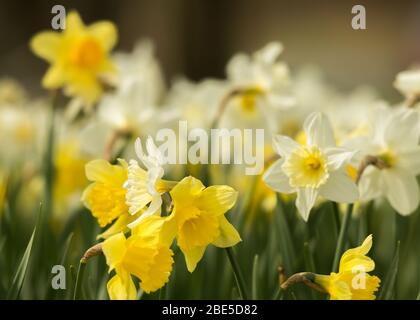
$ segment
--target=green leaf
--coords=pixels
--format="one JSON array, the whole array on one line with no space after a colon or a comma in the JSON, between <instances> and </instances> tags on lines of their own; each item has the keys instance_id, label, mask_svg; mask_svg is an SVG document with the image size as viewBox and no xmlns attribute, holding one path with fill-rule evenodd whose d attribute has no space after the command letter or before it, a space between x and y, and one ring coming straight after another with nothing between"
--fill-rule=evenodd
<instances>
[{"instance_id":1,"label":"green leaf","mask_svg":"<svg viewBox=\"0 0 420 320\"><path fill-rule=\"evenodd\" d=\"M393 258L389 269L386 276L380 292L378 298L380 300L388 300L392 299L393 294L399 266L399 257L400 245L400 241L398 241L397 244Z\"/></svg>"},{"instance_id":2,"label":"green leaf","mask_svg":"<svg viewBox=\"0 0 420 320\"><path fill-rule=\"evenodd\" d=\"M286 272L286 275L290 276L293 272L293 261L295 261L295 251L288 222L286 218L284 207L281 198L277 193L277 198L276 215L275 220L277 224L279 240L279 244L281 253L283 266Z\"/></svg>"},{"instance_id":3,"label":"green leaf","mask_svg":"<svg viewBox=\"0 0 420 320\"><path fill-rule=\"evenodd\" d=\"M38 216L37 221L31 236L21 260L15 274L13 278L12 284L9 289L7 295L7 299L15 300L18 298L24 282L28 267L35 238L37 234L37 230L39 229L40 225L42 210L42 205L40 205L40 211Z\"/></svg>"}]
</instances>

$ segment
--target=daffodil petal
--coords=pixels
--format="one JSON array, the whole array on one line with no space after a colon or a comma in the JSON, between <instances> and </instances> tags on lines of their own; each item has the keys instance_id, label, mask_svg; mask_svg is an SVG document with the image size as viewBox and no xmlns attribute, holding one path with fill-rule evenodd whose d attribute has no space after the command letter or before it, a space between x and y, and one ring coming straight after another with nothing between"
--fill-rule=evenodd
<instances>
[{"instance_id":1,"label":"daffodil petal","mask_svg":"<svg viewBox=\"0 0 420 320\"><path fill-rule=\"evenodd\" d=\"M95 37L101 44L106 51L108 51L112 49L115 45L117 41L118 36L117 34L117 30L114 24L110 22L106 21L101 21L93 24L88 27L88 29L89 33Z\"/></svg>"},{"instance_id":2,"label":"daffodil petal","mask_svg":"<svg viewBox=\"0 0 420 320\"><path fill-rule=\"evenodd\" d=\"M237 192L232 188L228 186L221 185L219 186L212 186L208 187L202 191L197 201L197 206L208 214L216 215L220 215L225 213L235 205L237 198Z\"/></svg>"},{"instance_id":3,"label":"daffodil petal","mask_svg":"<svg viewBox=\"0 0 420 320\"><path fill-rule=\"evenodd\" d=\"M111 300L135 300L137 295L137 291L129 273L121 271L110 279L107 284L107 289L109 296Z\"/></svg>"},{"instance_id":4,"label":"daffodil petal","mask_svg":"<svg viewBox=\"0 0 420 320\"><path fill-rule=\"evenodd\" d=\"M385 184L386 192L386 196L392 207L402 215L408 215L414 211L418 207L420 198L419 197L419 187L415 176L407 171L400 169L385 169L382 174Z\"/></svg>"},{"instance_id":5,"label":"daffodil petal","mask_svg":"<svg viewBox=\"0 0 420 320\"><path fill-rule=\"evenodd\" d=\"M184 255L188 271L191 273L195 270L197 264L202 258L204 254L206 247L207 246L199 246L201 247L196 247L188 250L184 250L181 248L182 251Z\"/></svg>"},{"instance_id":6,"label":"daffodil petal","mask_svg":"<svg viewBox=\"0 0 420 320\"><path fill-rule=\"evenodd\" d=\"M110 271L114 269L122 260L125 254L126 250L126 238L122 232L117 234L110 237L103 242L102 246L102 250L106 258L107 264L110 269Z\"/></svg>"},{"instance_id":7,"label":"daffodil petal","mask_svg":"<svg viewBox=\"0 0 420 320\"><path fill-rule=\"evenodd\" d=\"M51 63L55 61L59 53L60 45L60 37L59 33L54 32L50 31L46 31L37 34L34 36L30 43L31 50L37 55L42 58Z\"/></svg>"},{"instance_id":8,"label":"daffodil petal","mask_svg":"<svg viewBox=\"0 0 420 320\"><path fill-rule=\"evenodd\" d=\"M275 151L282 157L286 157L291 153L297 148L299 148L299 144L292 139L286 136L281 135L277 135L273 137L273 146Z\"/></svg>"},{"instance_id":9,"label":"daffodil petal","mask_svg":"<svg viewBox=\"0 0 420 320\"><path fill-rule=\"evenodd\" d=\"M279 159L270 166L264 174L263 177L264 182L271 188L276 191L281 193L285 193L287 194L295 192L295 188L292 187L289 182L289 179L284 172L282 168L285 159Z\"/></svg>"},{"instance_id":10,"label":"daffodil petal","mask_svg":"<svg viewBox=\"0 0 420 320\"><path fill-rule=\"evenodd\" d=\"M343 171L339 171L331 172L325 184L322 185L319 189L319 194L323 197L329 200L340 203L352 203L356 201L359 197L359 192L357 187L353 180Z\"/></svg>"},{"instance_id":11,"label":"daffodil petal","mask_svg":"<svg viewBox=\"0 0 420 320\"><path fill-rule=\"evenodd\" d=\"M322 149L322 148L333 147L335 146L335 141L333 131L330 122L327 117L323 114L319 112L315 112L307 117L304 123L304 130L306 134L307 140L307 144L311 146L317 146Z\"/></svg>"},{"instance_id":12,"label":"daffodil petal","mask_svg":"<svg viewBox=\"0 0 420 320\"><path fill-rule=\"evenodd\" d=\"M314 205L318 195L318 190L315 188L298 188L297 191L296 207L297 207L300 214L305 222L307 222L309 217L309 214L311 210Z\"/></svg>"},{"instance_id":13,"label":"daffodil petal","mask_svg":"<svg viewBox=\"0 0 420 320\"><path fill-rule=\"evenodd\" d=\"M219 221L220 227L220 232L219 237L213 242L213 246L214 245L221 248L225 248L230 247L235 245L241 241L241 238L238 232L235 228L227 219L224 215L222 216L221 216Z\"/></svg>"}]
</instances>

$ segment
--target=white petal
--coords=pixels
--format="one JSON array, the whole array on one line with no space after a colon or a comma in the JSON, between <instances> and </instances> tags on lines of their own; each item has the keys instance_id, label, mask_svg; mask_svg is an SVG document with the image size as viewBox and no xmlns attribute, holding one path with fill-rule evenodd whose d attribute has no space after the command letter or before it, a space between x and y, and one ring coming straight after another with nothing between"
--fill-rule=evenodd
<instances>
[{"instance_id":1,"label":"white petal","mask_svg":"<svg viewBox=\"0 0 420 320\"><path fill-rule=\"evenodd\" d=\"M297 193L296 206L300 214L306 223L308 220L310 211L314 205L318 195L318 190L315 188L298 188Z\"/></svg>"},{"instance_id":2,"label":"white petal","mask_svg":"<svg viewBox=\"0 0 420 320\"><path fill-rule=\"evenodd\" d=\"M157 180L162 178L164 173L164 171L162 167L151 167L147 172L147 188L148 192L152 195L154 195L158 194L158 191L156 189L156 184Z\"/></svg>"},{"instance_id":3,"label":"white petal","mask_svg":"<svg viewBox=\"0 0 420 320\"><path fill-rule=\"evenodd\" d=\"M284 158L288 157L288 155L300 146L299 144L289 137L281 135L275 135L273 138L273 146L275 150L283 159L284 156Z\"/></svg>"},{"instance_id":4,"label":"white petal","mask_svg":"<svg viewBox=\"0 0 420 320\"><path fill-rule=\"evenodd\" d=\"M264 182L271 188L276 191L282 193L289 193L296 192L294 188L290 186L289 182L289 178L286 176L281 168L284 162L284 159L279 159L270 166L264 174L263 177Z\"/></svg>"},{"instance_id":5,"label":"white petal","mask_svg":"<svg viewBox=\"0 0 420 320\"><path fill-rule=\"evenodd\" d=\"M359 194L358 189L355 183L351 179L344 171L340 170L341 171L331 172L329 177L325 184L319 188L319 194L325 198L329 200L341 203L351 203L355 202L359 198Z\"/></svg>"},{"instance_id":6,"label":"white petal","mask_svg":"<svg viewBox=\"0 0 420 320\"><path fill-rule=\"evenodd\" d=\"M160 195L157 195L153 197L152 201L149 206L147 210L137 219L128 225L129 228L133 228L143 220L148 217L154 214L156 214L160 212L160 210L162 203L162 199Z\"/></svg>"},{"instance_id":7,"label":"white petal","mask_svg":"<svg viewBox=\"0 0 420 320\"><path fill-rule=\"evenodd\" d=\"M418 112L414 110L403 108L405 109L398 109L393 113L391 118L386 127L384 134L384 139L386 143L390 148L398 150L402 150L418 145L419 141L420 131L420 120Z\"/></svg>"},{"instance_id":8,"label":"white petal","mask_svg":"<svg viewBox=\"0 0 420 320\"><path fill-rule=\"evenodd\" d=\"M416 175L420 174L420 146L416 146L407 150L401 151L398 155L398 161L397 166L407 170L409 172L415 175Z\"/></svg>"},{"instance_id":9,"label":"white petal","mask_svg":"<svg viewBox=\"0 0 420 320\"><path fill-rule=\"evenodd\" d=\"M419 201L419 187L415 176L402 169L388 169L383 171L383 175L384 181L386 185L386 196L392 207L398 212L402 215L408 215L414 211L418 207Z\"/></svg>"},{"instance_id":10,"label":"white petal","mask_svg":"<svg viewBox=\"0 0 420 320\"><path fill-rule=\"evenodd\" d=\"M362 201L367 201L372 200L379 197L383 195L385 190L381 171L375 167L370 166L365 169L358 185L359 189L360 199Z\"/></svg>"},{"instance_id":11,"label":"white petal","mask_svg":"<svg viewBox=\"0 0 420 320\"><path fill-rule=\"evenodd\" d=\"M266 64L270 64L274 63L280 54L283 50L283 47L281 43L277 42L272 42L270 43L269 43L264 47L260 50L255 53L255 56L256 60Z\"/></svg>"},{"instance_id":12,"label":"white petal","mask_svg":"<svg viewBox=\"0 0 420 320\"><path fill-rule=\"evenodd\" d=\"M306 134L307 138L307 144L317 146L321 148L333 147L336 145L332 128L331 124L327 117L323 114L319 112L314 112L307 117L304 123L304 130Z\"/></svg>"},{"instance_id":13,"label":"white petal","mask_svg":"<svg viewBox=\"0 0 420 320\"><path fill-rule=\"evenodd\" d=\"M355 154L355 152L354 151L350 151L346 149L337 147L332 147L334 148L328 148L324 151L327 156L327 164L329 169L335 171L341 168L346 164L350 162Z\"/></svg>"}]
</instances>

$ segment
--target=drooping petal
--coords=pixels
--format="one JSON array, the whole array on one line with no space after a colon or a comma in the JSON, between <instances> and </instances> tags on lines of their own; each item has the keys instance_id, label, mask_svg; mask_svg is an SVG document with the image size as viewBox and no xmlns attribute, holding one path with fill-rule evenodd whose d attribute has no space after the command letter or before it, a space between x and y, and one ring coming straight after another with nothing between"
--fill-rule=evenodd
<instances>
[{"instance_id":1,"label":"drooping petal","mask_svg":"<svg viewBox=\"0 0 420 320\"><path fill-rule=\"evenodd\" d=\"M325 184L322 185L319 189L319 194L323 197L329 200L340 203L352 203L356 201L359 197L359 192L357 187L353 180L343 171L341 170L339 171L331 172Z\"/></svg>"},{"instance_id":2,"label":"drooping petal","mask_svg":"<svg viewBox=\"0 0 420 320\"><path fill-rule=\"evenodd\" d=\"M192 273L195 269L197 264L202 258L204 254L206 247L207 246L204 246L200 247L196 247L188 250L184 250L181 248L182 251L185 257L187 268L190 273Z\"/></svg>"},{"instance_id":3,"label":"drooping petal","mask_svg":"<svg viewBox=\"0 0 420 320\"><path fill-rule=\"evenodd\" d=\"M358 185L359 189L360 201L369 201L381 196L385 191L385 186L383 182L382 174L381 170L377 169L378 168L372 166L368 166L363 173L360 180Z\"/></svg>"},{"instance_id":4,"label":"drooping petal","mask_svg":"<svg viewBox=\"0 0 420 320\"><path fill-rule=\"evenodd\" d=\"M135 300L137 295L137 291L129 273L124 271L120 271L108 281L107 285L107 289L109 296L111 300Z\"/></svg>"},{"instance_id":5,"label":"drooping petal","mask_svg":"<svg viewBox=\"0 0 420 320\"><path fill-rule=\"evenodd\" d=\"M264 182L272 189L278 192L287 194L295 192L295 188L290 186L289 179L283 171L282 167L285 160L283 159L279 159L269 167L265 173L264 172L263 178Z\"/></svg>"},{"instance_id":6,"label":"drooping petal","mask_svg":"<svg viewBox=\"0 0 420 320\"><path fill-rule=\"evenodd\" d=\"M63 69L61 65L55 64L48 69L42 80L42 83L43 87L51 89L55 89L60 87L64 85L66 80L65 74Z\"/></svg>"},{"instance_id":7,"label":"drooping petal","mask_svg":"<svg viewBox=\"0 0 420 320\"><path fill-rule=\"evenodd\" d=\"M304 123L304 129L307 139L307 144L311 146L317 146L322 149L324 148L333 147L336 145L332 128L331 124L328 118L323 114L319 112L316 112L309 115L306 119Z\"/></svg>"},{"instance_id":8,"label":"drooping petal","mask_svg":"<svg viewBox=\"0 0 420 320\"><path fill-rule=\"evenodd\" d=\"M126 252L126 238L122 232L112 236L106 240L102 244L102 250L106 258L107 263L110 271L117 267L118 264L120 264Z\"/></svg>"},{"instance_id":9,"label":"drooping petal","mask_svg":"<svg viewBox=\"0 0 420 320\"><path fill-rule=\"evenodd\" d=\"M398 167L402 168L406 170L414 175L416 175L420 174L420 146L416 145L406 150L402 151L398 154L398 161L396 165Z\"/></svg>"},{"instance_id":10,"label":"drooping petal","mask_svg":"<svg viewBox=\"0 0 420 320\"><path fill-rule=\"evenodd\" d=\"M414 175L402 169L388 169L383 171L382 175L384 180L386 196L391 205L396 211L402 215L408 215L414 211L418 207L420 198L419 197L419 187L416 179Z\"/></svg>"},{"instance_id":11,"label":"drooping petal","mask_svg":"<svg viewBox=\"0 0 420 320\"><path fill-rule=\"evenodd\" d=\"M230 247L235 245L241 241L241 238L238 232L235 228L227 219L224 215L220 217L219 224L220 232L219 237L213 242L213 246L214 245L221 248L225 248Z\"/></svg>"},{"instance_id":12,"label":"drooping petal","mask_svg":"<svg viewBox=\"0 0 420 320\"><path fill-rule=\"evenodd\" d=\"M306 223L308 220L310 211L314 205L318 195L318 190L315 188L298 188L297 191L296 207L297 207L300 214Z\"/></svg>"}]
</instances>

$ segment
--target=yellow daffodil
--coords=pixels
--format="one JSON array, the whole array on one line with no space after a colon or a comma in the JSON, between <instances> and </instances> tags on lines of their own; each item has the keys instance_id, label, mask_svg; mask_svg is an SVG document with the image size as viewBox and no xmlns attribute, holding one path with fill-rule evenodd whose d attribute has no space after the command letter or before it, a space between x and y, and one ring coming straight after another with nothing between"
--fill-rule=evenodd
<instances>
[{"instance_id":1,"label":"yellow daffodil","mask_svg":"<svg viewBox=\"0 0 420 320\"><path fill-rule=\"evenodd\" d=\"M316 275L314 281L328 292L331 300L375 300L375 293L378 289L380 284L380 279L376 276L369 275L368 272L374 271L375 263L371 258L366 256L372 245L372 235L369 235L364 241L361 246L347 250L341 257L338 273L332 273L329 275Z\"/></svg>"},{"instance_id":2,"label":"yellow daffodil","mask_svg":"<svg viewBox=\"0 0 420 320\"><path fill-rule=\"evenodd\" d=\"M173 262L173 253L169 246L163 245L159 240L159 233L162 227L163 219L157 216L152 216L141 221L133 231L133 233L127 240L123 233L116 234L104 241L102 248L104 254L110 271L115 270L116 274L108 282L107 287L109 295L112 300L124 300L128 299L132 300L136 298L136 288L131 276L133 275L140 279L140 287L147 293L155 291L164 286L168 281Z\"/></svg>"},{"instance_id":3,"label":"yellow daffodil","mask_svg":"<svg viewBox=\"0 0 420 320\"><path fill-rule=\"evenodd\" d=\"M222 185L218 186L205 187L199 180L190 176L180 181L170 192L173 202L174 207L171 215L165 218L165 223L161 233L161 242L171 244L175 236L179 246L185 257L188 270L193 272L197 264L202 258L206 248L210 244L223 248L233 246L242 240L233 225L229 223L224 214L236 204L237 192L231 187Z\"/></svg>"},{"instance_id":4,"label":"yellow daffodil","mask_svg":"<svg viewBox=\"0 0 420 320\"><path fill-rule=\"evenodd\" d=\"M112 165L106 161L100 159L98 160L93 160L86 165L86 177L93 183L88 186L83 193L82 200L87 208L91 211L93 216L97 219L100 226L104 227L116 219L124 215L124 214L128 215L128 209L125 202L126 190L122 187L127 179L127 163L123 160L118 160L121 162L117 165Z\"/></svg>"},{"instance_id":5,"label":"yellow daffodil","mask_svg":"<svg viewBox=\"0 0 420 320\"><path fill-rule=\"evenodd\" d=\"M85 26L78 13L73 11L68 14L66 21L66 29L61 33L49 31L40 32L31 39L30 45L33 52L38 56L50 63L50 66L42 81L43 88L52 89L64 88L66 93L71 96L80 98L86 105L90 105L96 102L102 94L103 88L99 79L115 72L115 68L109 57L109 53L115 45L117 41L117 30L113 23L106 21L99 21L89 26Z\"/></svg>"},{"instance_id":6,"label":"yellow daffodil","mask_svg":"<svg viewBox=\"0 0 420 320\"><path fill-rule=\"evenodd\" d=\"M80 192L87 185L87 181L84 175L84 169L87 162L86 158L81 153L78 141L74 140L69 140L58 145L54 161L55 172L54 195L55 199L59 202L65 201L66 198L77 192Z\"/></svg>"}]
</instances>

